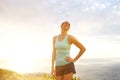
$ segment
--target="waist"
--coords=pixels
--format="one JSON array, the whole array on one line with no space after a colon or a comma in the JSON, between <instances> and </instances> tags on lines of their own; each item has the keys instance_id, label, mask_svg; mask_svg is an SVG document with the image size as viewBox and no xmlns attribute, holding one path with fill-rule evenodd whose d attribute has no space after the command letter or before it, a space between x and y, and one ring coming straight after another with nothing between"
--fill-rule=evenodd
<instances>
[{"instance_id":1,"label":"waist","mask_svg":"<svg viewBox=\"0 0 120 80\"><path fill-rule=\"evenodd\" d=\"M57 54L56 59L56 66L62 66L67 64L71 62L68 62L66 59L66 57L70 56L69 53L68 55L60 56L62 55L58 56Z\"/></svg>"},{"instance_id":2,"label":"waist","mask_svg":"<svg viewBox=\"0 0 120 80\"><path fill-rule=\"evenodd\" d=\"M70 49L57 49L56 52L59 53L69 53L70 51Z\"/></svg>"},{"instance_id":3,"label":"waist","mask_svg":"<svg viewBox=\"0 0 120 80\"><path fill-rule=\"evenodd\" d=\"M56 68L59 67L57 68L62 67L60 68L64 67L62 68L69 66L69 65L73 65L74 63L73 62L69 62L69 63L61 66L57 66L56 64Z\"/></svg>"},{"instance_id":4,"label":"waist","mask_svg":"<svg viewBox=\"0 0 120 80\"><path fill-rule=\"evenodd\" d=\"M63 62L56 61L56 66L64 66L70 63L71 62L65 61L61 61Z\"/></svg>"}]
</instances>

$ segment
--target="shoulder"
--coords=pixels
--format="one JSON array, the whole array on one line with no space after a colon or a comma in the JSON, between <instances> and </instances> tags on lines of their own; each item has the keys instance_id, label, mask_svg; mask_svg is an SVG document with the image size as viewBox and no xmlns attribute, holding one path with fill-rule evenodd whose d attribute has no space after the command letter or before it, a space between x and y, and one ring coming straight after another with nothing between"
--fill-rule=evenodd
<instances>
[{"instance_id":1,"label":"shoulder","mask_svg":"<svg viewBox=\"0 0 120 80\"><path fill-rule=\"evenodd\" d=\"M54 39L58 36L53 36L53 40Z\"/></svg>"},{"instance_id":2,"label":"shoulder","mask_svg":"<svg viewBox=\"0 0 120 80\"><path fill-rule=\"evenodd\" d=\"M55 41L58 35L54 35L56 36L53 36L53 41Z\"/></svg>"},{"instance_id":3,"label":"shoulder","mask_svg":"<svg viewBox=\"0 0 120 80\"><path fill-rule=\"evenodd\" d=\"M76 38L74 36L69 34L68 37L69 40L74 39Z\"/></svg>"},{"instance_id":4,"label":"shoulder","mask_svg":"<svg viewBox=\"0 0 120 80\"><path fill-rule=\"evenodd\" d=\"M73 43L76 39L74 36L69 34L68 37L69 43Z\"/></svg>"}]
</instances>

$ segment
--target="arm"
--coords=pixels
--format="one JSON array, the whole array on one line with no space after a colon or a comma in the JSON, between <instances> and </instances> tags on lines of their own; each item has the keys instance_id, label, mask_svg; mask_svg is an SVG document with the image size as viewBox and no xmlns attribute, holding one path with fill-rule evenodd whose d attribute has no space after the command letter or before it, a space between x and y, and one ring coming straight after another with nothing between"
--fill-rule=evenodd
<instances>
[{"instance_id":1,"label":"arm","mask_svg":"<svg viewBox=\"0 0 120 80\"><path fill-rule=\"evenodd\" d=\"M56 52L55 43L55 38L57 37L53 37L53 45L52 58L52 63L51 70L52 68L51 73L54 77L55 75L54 64L56 56Z\"/></svg>"},{"instance_id":2,"label":"arm","mask_svg":"<svg viewBox=\"0 0 120 80\"><path fill-rule=\"evenodd\" d=\"M66 61L74 62L80 58L81 56L85 51L86 50L84 46L74 37L70 35L68 39L70 44L73 44L80 49L79 53L78 53L74 59L73 59L69 57L65 58L68 60Z\"/></svg>"}]
</instances>

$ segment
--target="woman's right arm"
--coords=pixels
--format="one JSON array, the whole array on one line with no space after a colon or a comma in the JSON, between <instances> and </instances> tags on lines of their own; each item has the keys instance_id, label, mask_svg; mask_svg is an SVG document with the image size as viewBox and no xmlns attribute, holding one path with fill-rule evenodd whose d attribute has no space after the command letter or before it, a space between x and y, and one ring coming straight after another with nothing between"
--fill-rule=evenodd
<instances>
[{"instance_id":1,"label":"woman's right arm","mask_svg":"<svg viewBox=\"0 0 120 80\"><path fill-rule=\"evenodd\" d=\"M56 58L56 50L55 45L56 37L53 37L53 44L52 57L52 69L51 73L54 77L55 75L54 65L55 67L54 63Z\"/></svg>"}]
</instances>

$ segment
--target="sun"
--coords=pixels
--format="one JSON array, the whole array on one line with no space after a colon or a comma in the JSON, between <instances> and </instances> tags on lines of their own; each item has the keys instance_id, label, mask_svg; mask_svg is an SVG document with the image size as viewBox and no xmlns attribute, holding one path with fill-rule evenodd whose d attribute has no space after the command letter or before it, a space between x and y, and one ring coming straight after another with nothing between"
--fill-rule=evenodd
<instances>
[{"instance_id":1,"label":"sun","mask_svg":"<svg viewBox=\"0 0 120 80\"><path fill-rule=\"evenodd\" d=\"M10 68L15 71L19 73L27 73L32 72L33 68L34 68L33 64L33 60L28 58L20 58L16 59L13 61L12 62L10 65L11 67Z\"/></svg>"}]
</instances>

